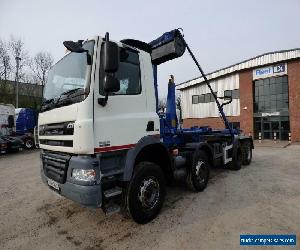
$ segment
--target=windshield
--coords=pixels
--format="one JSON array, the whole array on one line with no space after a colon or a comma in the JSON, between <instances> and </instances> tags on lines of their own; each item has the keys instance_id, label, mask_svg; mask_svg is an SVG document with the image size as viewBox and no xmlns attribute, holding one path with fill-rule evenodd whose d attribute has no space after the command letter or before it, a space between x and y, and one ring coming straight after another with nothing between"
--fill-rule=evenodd
<instances>
[{"instance_id":1,"label":"windshield","mask_svg":"<svg viewBox=\"0 0 300 250\"><path fill-rule=\"evenodd\" d=\"M45 86L44 91L44 101L52 99L59 96L63 93L69 91L77 89L82 89L86 87L89 79L88 74L91 72L88 72L87 58L86 53L79 53L71 52L63 58L57 63L53 66L48 75L48 80ZM83 48L88 50L91 57L93 57L94 41L87 41L83 46Z\"/></svg>"}]
</instances>

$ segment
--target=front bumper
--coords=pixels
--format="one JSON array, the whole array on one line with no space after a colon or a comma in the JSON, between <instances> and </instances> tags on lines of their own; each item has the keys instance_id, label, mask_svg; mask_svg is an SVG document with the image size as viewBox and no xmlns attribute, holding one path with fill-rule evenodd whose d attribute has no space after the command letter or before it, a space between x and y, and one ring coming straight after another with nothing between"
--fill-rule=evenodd
<instances>
[{"instance_id":1,"label":"front bumper","mask_svg":"<svg viewBox=\"0 0 300 250\"><path fill-rule=\"evenodd\" d=\"M84 186L67 182L63 183L65 184L58 184L60 188L60 190L58 191L54 191L67 198L71 200L84 206L89 207L96 208L101 207L102 203L102 200L101 189L100 185L88 186ZM44 183L52 190L55 190L50 187L49 187L47 182L48 178L44 175L43 169L41 172L41 176Z\"/></svg>"},{"instance_id":2,"label":"front bumper","mask_svg":"<svg viewBox=\"0 0 300 250\"><path fill-rule=\"evenodd\" d=\"M92 166L91 158L71 157L71 159L69 160L67 172L65 177L65 181L60 182L55 180L59 186L59 190L54 189L48 185L48 180L54 180L46 176L43 164L46 164L42 162L41 167L41 177L43 181L50 189L63 196L75 202L87 207L96 208L101 207L102 203L102 195L101 184L98 176L98 181L91 183L81 183L73 179L71 175L73 169L76 168L84 169L88 169L92 167L94 168L97 166Z\"/></svg>"}]
</instances>

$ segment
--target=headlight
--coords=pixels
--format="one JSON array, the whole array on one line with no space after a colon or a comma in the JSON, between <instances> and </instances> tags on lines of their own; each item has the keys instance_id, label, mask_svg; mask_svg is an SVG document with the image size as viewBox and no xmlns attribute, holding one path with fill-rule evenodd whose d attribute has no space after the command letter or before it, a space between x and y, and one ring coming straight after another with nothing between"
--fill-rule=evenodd
<instances>
[{"instance_id":1,"label":"headlight","mask_svg":"<svg viewBox=\"0 0 300 250\"><path fill-rule=\"evenodd\" d=\"M72 173L72 177L77 180L82 181L95 181L96 179L96 171L92 169L73 169Z\"/></svg>"}]
</instances>

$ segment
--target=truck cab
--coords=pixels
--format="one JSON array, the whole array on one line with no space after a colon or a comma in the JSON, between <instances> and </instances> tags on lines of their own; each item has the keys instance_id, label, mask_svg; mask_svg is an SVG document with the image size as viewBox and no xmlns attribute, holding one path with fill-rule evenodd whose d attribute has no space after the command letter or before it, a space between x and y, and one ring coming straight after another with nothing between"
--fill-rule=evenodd
<instances>
[{"instance_id":1,"label":"truck cab","mask_svg":"<svg viewBox=\"0 0 300 250\"><path fill-rule=\"evenodd\" d=\"M203 191L207 184L210 167L220 162L225 164L230 159L241 164L241 158L237 159L236 155L243 155L240 146L232 147L231 135L201 130L201 137L198 131L170 130L157 111L157 98L156 67L153 54L145 43L128 40L121 42L111 42L107 34L104 38L98 36L83 42L64 42L65 46L70 50L50 71L44 91L42 108L38 120L38 139L41 150L41 177L45 184L56 192L82 205L95 208L101 207L108 213L122 210L127 213L138 223L146 223L156 217L162 206L165 194L165 184L172 182L175 178L184 179L194 191ZM200 139L195 142L191 135L196 133ZM235 144L240 144L240 140L236 134ZM174 81L170 83L175 92Z\"/></svg>"}]
</instances>

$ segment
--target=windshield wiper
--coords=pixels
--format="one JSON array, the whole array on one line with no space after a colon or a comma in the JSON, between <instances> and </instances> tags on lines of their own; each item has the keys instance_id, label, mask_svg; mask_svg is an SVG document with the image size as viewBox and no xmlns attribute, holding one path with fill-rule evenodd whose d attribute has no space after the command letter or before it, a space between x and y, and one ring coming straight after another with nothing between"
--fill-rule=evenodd
<instances>
[{"instance_id":1,"label":"windshield wiper","mask_svg":"<svg viewBox=\"0 0 300 250\"><path fill-rule=\"evenodd\" d=\"M52 99L47 99L43 101L41 105L49 104L50 103L54 101L54 98L50 98Z\"/></svg>"},{"instance_id":2,"label":"windshield wiper","mask_svg":"<svg viewBox=\"0 0 300 250\"><path fill-rule=\"evenodd\" d=\"M82 87L78 87L78 88L73 89L65 91L66 92L61 93L59 97L58 96L56 103L55 101L55 106L58 106L59 103L62 97L62 96L66 96L66 98L70 96L74 93L78 91L79 90L83 90L83 89ZM85 92L81 93L84 94L84 93Z\"/></svg>"},{"instance_id":3,"label":"windshield wiper","mask_svg":"<svg viewBox=\"0 0 300 250\"><path fill-rule=\"evenodd\" d=\"M50 98L52 99L45 100L42 102L41 107L41 111L45 111L51 108L51 107L54 103L54 98Z\"/></svg>"},{"instance_id":4,"label":"windshield wiper","mask_svg":"<svg viewBox=\"0 0 300 250\"><path fill-rule=\"evenodd\" d=\"M80 87L79 87L77 88L71 89L66 91L62 93L61 93L60 97L64 95L67 95L68 96L77 91L84 88Z\"/></svg>"}]
</instances>

